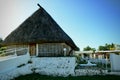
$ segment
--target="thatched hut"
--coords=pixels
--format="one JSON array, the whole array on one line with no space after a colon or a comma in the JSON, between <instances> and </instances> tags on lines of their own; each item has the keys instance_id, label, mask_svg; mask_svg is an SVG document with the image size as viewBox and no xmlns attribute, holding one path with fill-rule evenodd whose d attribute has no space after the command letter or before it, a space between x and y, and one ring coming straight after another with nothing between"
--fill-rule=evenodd
<instances>
[{"instance_id":1,"label":"thatched hut","mask_svg":"<svg viewBox=\"0 0 120 80\"><path fill-rule=\"evenodd\" d=\"M19 27L9 34L3 42L4 47L5 46L7 46L8 49L11 49L28 48L28 52L29 52L31 56L61 56L65 55L64 56L73 54L75 50L79 50L79 49L74 43L72 40L60 27L46 11L40 6L40 8L27 19L22 23ZM20 53L16 53L18 54L22 54L21 51Z\"/></svg>"}]
</instances>

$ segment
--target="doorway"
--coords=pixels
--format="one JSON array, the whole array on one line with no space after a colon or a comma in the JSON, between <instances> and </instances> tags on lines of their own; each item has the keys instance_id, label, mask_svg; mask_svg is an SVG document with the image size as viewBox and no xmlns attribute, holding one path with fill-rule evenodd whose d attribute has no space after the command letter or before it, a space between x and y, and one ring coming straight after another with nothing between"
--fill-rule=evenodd
<instances>
[{"instance_id":1,"label":"doorway","mask_svg":"<svg viewBox=\"0 0 120 80\"><path fill-rule=\"evenodd\" d=\"M36 44L30 44L29 47L30 56L36 56Z\"/></svg>"}]
</instances>

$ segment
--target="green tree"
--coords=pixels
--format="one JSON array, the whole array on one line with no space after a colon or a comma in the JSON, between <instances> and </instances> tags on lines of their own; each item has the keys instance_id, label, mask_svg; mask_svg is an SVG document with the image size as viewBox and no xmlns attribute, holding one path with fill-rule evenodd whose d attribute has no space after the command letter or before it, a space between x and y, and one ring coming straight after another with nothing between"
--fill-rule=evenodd
<instances>
[{"instance_id":1,"label":"green tree","mask_svg":"<svg viewBox=\"0 0 120 80\"><path fill-rule=\"evenodd\" d=\"M91 48L91 49L95 54L96 49L95 48Z\"/></svg>"},{"instance_id":2,"label":"green tree","mask_svg":"<svg viewBox=\"0 0 120 80\"><path fill-rule=\"evenodd\" d=\"M1 43L3 42L2 38L0 38L0 49L2 47Z\"/></svg>"},{"instance_id":3,"label":"green tree","mask_svg":"<svg viewBox=\"0 0 120 80\"><path fill-rule=\"evenodd\" d=\"M107 49L105 50L109 50L110 48L110 44L108 44L106 43L104 47Z\"/></svg>"},{"instance_id":4,"label":"green tree","mask_svg":"<svg viewBox=\"0 0 120 80\"><path fill-rule=\"evenodd\" d=\"M103 51L110 50L114 50L115 47L113 43L109 44L106 43L104 46L99 46L99 48L97 48L101 51L102 49Z\"/></svg>"},{"instance_id":5,"label":"green tree","mask_svg":"<svg viewBox=\"0 0 120 80\"><path fill-rule=\"evenodd\" d=\"M1 37L0 39L0 43L3 41Z\"/></svg>"},{"instance_id":6,"label":"green tree","mask_svg":"<svg viewBox=\"0 0 120 80\"><path fill-rule=\"evenodd\" d=\"M106 49L106 47L104 46L99 46L98 50L99 49L101 51L105 51Z\"/></svg>"},{"instance_id":7,"label":"green tree","mask_svg":"<svg viewBox=\"0 0 120 80\"><path fill-rule=\"evenodd\" d=\"M114 48L115 46L115 44L113 42L111 45L111 48Z\"/></svg>"},{"instance_id":8,"label":"green tree","mask_svg":"<svg viewBox=\"0 0 120 80\"><path fill-rule=\"evenodd\" d=\"M83 51L90 51L92 48L89 46L88 46L84 48Z\"/></svg>"}]
</instances>

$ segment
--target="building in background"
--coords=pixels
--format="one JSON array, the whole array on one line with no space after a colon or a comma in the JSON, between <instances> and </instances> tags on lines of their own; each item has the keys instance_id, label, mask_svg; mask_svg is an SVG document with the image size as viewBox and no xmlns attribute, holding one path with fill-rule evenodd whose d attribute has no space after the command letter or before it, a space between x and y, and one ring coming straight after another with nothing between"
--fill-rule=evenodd
<instances>
[{"instance_id":1,"label":"building in background","mask_svg":"<svg viewBox=\"0 0 120 80\"><path fill-rule=\"evenodd\" d=\"M120 45L119 44L115 44L115 50L120 50Z\"/></svg>"}]
</instances>

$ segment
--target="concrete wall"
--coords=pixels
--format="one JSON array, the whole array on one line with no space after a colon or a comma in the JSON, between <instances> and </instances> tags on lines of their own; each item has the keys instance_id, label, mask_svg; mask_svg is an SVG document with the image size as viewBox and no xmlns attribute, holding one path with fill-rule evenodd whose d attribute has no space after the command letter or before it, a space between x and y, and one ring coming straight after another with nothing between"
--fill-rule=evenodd
<instances>
[{"instance_id":1,"label":"concrete wall","mask_svg":"<svg viewBox=\"0 0 120 80\"><path fill-rule=\"evenodd\" d=\"M86 76L99 75L103 75L107 74L107 70L94 69L78 69L76 70L75 71L75 76Z\"/></svg>"},{"instance_id":2,"label":"concrete wall","mask_svg":"<svg viewBox=\"0 0 120 80\"><path fill-rule=\"evenodd\" d=\"M111 68L112 71L120 71L120 55L118 55L111 53L110 56Z\"/></svg>"},{"instance_id":3,"label":"concrete wall","mask_svg":"<svg viewBox=\"0 0 120 80\"><path fill-rule=\"evenodd\" d=\"M6 57L2 60L0 62L0 73L3 73L16 68L18 66L24 63L27 63L30 58L29 54L28 53L25 55L17 56L11 57L7 58L9 57Z\"/></svg>"},{"instance_id":4,"label":"concrete wall","mask_svg":"<svg viewBox=\"0 0 120 80\"><path fill-rule=\"evenodd\" d=\"M0 67L1 68L0 72L3 68L4 70L0 73L0 80L7 80L14 79L14 78L19 76L22 75L30 74L34 72L37 73L44 75L59 76L63 76L65 77L71 75L75 75L74 71L75 67L75 57L32 57L31 60L32 63L27 63L24 65L20 67L15 67L18 66L18 63L21 64L25 62L29 62L28 61L28 57L26 55L26 57L24 56L22 56L19 58L20 57L12 59L5 61L8 63L4 63L4 66L6 65L7 67ZM24 60L25 57L27 59L27 60ZM5 70L6 70L6 72L2 72ZM12 68L12 69L10 68L11 66ZM7 70L8 69L10 70Z\"/></svg>"},{"instance_id":5,"label":"concrete wall","mask_svg":"<svg viewBox=\"0 0 120 80\"><path fill-rule=\"evenodd\" d=\"M34 67L35 65L36 71L37 72L41 74L46 75L61 76L65 76L72 75L74 74L75 64L75 57L44 57L38 58L40 57L36 58L32 58L33 63Z\"/></svg>"}]
</instances>

